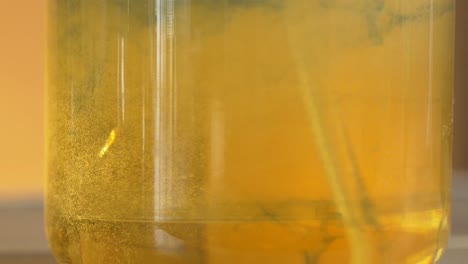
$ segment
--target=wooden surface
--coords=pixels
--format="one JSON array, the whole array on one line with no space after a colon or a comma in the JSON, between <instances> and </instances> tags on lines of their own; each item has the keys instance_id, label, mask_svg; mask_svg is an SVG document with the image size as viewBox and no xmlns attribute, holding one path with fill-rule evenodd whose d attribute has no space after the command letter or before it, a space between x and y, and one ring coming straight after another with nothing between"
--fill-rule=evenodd
<instances>
[{"instance_id":1,"label":"wooden surface","mask_svg":"<svg viewBox=\"0 0 468 264\"><path fill-rule=\"evenodd\" d=\"M0 256L0 264L56 264L56 263L53 258L50 254L31 254L27 255L8 255Z\"/></svg>"}]
</instances>

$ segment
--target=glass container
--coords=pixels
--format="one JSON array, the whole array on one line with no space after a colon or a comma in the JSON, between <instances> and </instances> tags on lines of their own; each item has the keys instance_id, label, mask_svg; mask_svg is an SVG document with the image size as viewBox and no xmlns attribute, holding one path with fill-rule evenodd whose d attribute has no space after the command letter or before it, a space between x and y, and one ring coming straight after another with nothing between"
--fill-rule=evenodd
<instances>
[{"instance_id":1,"label":"glass container","mask_svg":"<svg viewBox=\"0 0 468 264\"><path fill-rule=\"evenodd\" d=\"M454 0L49 0L47 79L47 230L51 247L59 263L98 264L102 263L273 264L357 264L434 263L439 259L446 245L449 229L452 123L453 47Z\"/></svg>"}]
</instances>

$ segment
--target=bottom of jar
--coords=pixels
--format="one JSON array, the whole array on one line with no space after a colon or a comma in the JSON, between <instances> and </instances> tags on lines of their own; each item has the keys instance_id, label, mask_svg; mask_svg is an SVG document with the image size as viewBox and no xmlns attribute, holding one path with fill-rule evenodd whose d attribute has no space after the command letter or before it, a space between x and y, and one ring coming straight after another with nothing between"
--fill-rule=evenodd
<instances>
[{"instance_id":1,"label":"bottom of jar","mask_svg":"<svg viewBox=\"0 0 468 264\"><path fill-rule=\"evenodd\" d=\"M50 244L59 263L99 264L104 263L147 263L228 264L232 263L307 264L352 263L353 256L359 248L365 248L366 260L370 263L406 263L416 264L435 263L441 256L446 244L448 231L446 212L442 210L429 210L402 214L379 215L379 225L366 225L351 227L337 221L314 220L288 221L275 220L267 221L178 221L173 222L100 220L48 216L48 232ZM350 243L349 232L350 228L356 228L360 241L359 245Z\"/></svg>"}]
</instances>

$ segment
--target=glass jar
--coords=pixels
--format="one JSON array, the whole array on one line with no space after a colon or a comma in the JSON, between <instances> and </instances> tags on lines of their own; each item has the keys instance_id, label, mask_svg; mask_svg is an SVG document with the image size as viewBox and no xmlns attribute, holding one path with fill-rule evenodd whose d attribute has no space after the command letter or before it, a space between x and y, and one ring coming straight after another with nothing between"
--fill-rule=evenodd
<instances>
[{"instance_id":1,"label":"glass jar","mask_svg":"<svg viewBox=\"0 0 468 264\"><path fill-rule=\"evenodd\" d=\"M194 0L49 0L47 83L47 230L52 249L59 263L207 263L211 264L382 263L433 263L439 259L446 245L448 233L451 164L454 0Z\"/></svg>"}]
</instances>

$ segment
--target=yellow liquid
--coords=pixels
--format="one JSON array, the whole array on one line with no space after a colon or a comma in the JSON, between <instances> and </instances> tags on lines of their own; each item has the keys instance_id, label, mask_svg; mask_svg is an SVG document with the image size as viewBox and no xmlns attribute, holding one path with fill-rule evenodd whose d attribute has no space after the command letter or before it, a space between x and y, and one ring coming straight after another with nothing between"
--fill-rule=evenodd
<instances>
[{"instance_id":1,"label":"yellow liquid","mask_svg":"<svg viewBox=\"0 0 468 264\"><path fill-rule=\"evenodd\" d=\"M449 179L451 171L451 111L453 2L449 0L421 1L388 0L384 1L344 0L327 1L293 0L233 1L197 0L191 1L49 0L47 222L50 244L59 263L273 263L354 263L432 263L440 257L447 241L449 210Z\"/></svg>"}]
</instances>

